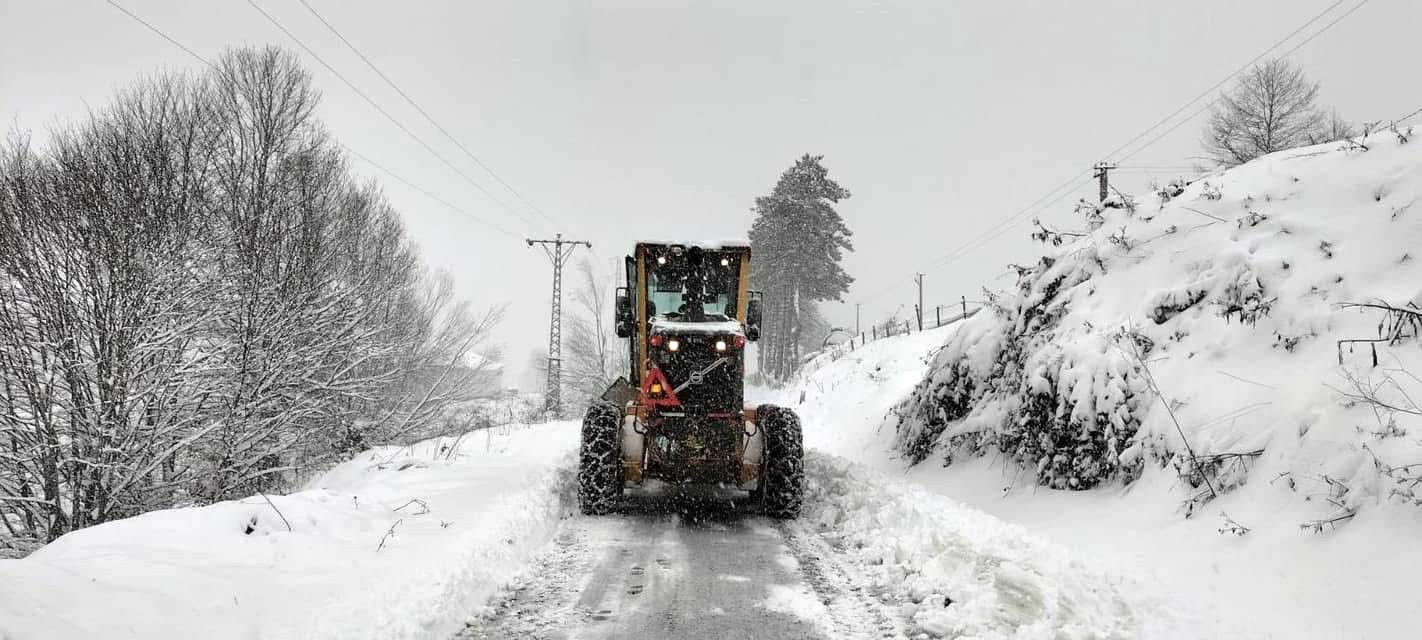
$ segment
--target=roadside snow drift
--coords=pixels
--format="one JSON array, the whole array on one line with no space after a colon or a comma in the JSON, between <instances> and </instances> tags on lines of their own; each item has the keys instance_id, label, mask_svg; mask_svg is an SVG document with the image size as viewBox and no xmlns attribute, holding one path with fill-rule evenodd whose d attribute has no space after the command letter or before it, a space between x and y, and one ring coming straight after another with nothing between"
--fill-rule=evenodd
<instances>
[{"instance_id":1,"label":"roadside snow drift","mask_svg":"<svg viewBox=\"0 0 1422 640\"><path fill-rule=\"evenodd\" d=\"M311 482L306 490L286 496L257 497L203 507L159 511L70 533L24 559L0 561L0 638L17 640L67 638L422 638L452 635L468 616L550 538L573 504L573 452L578 428L567 422L502 432L472 433L461 439L437 439L404 449L385 448L368 451Z\"/></svg>"},{"instance_id":2,"label":"roadside snow drift","mask_svg":"<svg viewBox=\"0 0 1422 640\"><path fill-rule=\"evenodd\" d=\"M1138 585L1084 565L1065 549L982 512L834 456L813 452L806 455L806 511L797 526L817 532L837 551L839 562L851 565L859 581L885 602L895 603L910 636L988 639L1080 639L1193 637L1183 632L1172 608L1142 596Z\"/></svg>"}]
</instances>

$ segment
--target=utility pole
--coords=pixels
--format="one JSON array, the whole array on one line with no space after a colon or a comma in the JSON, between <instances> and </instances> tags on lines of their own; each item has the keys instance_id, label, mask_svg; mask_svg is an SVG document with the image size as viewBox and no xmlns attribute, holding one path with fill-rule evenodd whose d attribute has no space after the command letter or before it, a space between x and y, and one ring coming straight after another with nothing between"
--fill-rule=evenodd
<instances>
[{"instance_id":1,"label":"utility pole","mask_svg":"<svg viewBox=\"0 0 1422 640\"><path fill-rule=\"evenodd\" d=\"M1109 171L1118 168L1116 163L1099 162L1093 167L1097 173L1092 176L1098 178L1099 184L1099 201L1104 203L1108 196L1109 192Z\"/></svg>"},{"instance_id":2,"label":"utility pole","mask_svg":"<svg viewBox=\"0 0 1422 640\"><path fill-rule=\"evenodd\" d=\"M858 335L861 333L860 326L860 319L861 303L856 303L856 329L855 334Z\"/></svg>"},{"instance_id":3,"label":"utility pole","mask_svg":"<svg viewBox=\"0 0 1422 640\"><path fill-rule=\"evenodd\" d=\"M917 322L919 330L922 331L923 325L923 277L927 274L919 272L915 274L915 280L918 290L918 302L916 308Z\"/></svg>"},{"instance_id":4,"label":"utility pole","mask_svg":"<svg viewBox=\"0 0 1422 640\"><path fill-rule=\"evenodd\" d=\"M556 418L561 417L561 330L562 272L564 263L579 245L591 248L590 242L585 241L563 240L560 233L552 240L542 240L526 239L528 246L540 245L548 256L553 266L553 281L550 328L549 334L545 410Z\"/></svg>"}]
</instances>

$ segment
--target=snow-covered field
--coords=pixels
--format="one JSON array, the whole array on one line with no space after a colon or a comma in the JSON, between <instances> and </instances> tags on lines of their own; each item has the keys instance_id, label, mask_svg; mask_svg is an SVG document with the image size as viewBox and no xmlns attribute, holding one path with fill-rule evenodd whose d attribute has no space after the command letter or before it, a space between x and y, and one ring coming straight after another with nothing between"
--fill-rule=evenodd
<instances>
[{"instance_id":1,"label":"snow-covered field","mask_svg":"<svg viewBox=\"0 0 1422 640\"><path fill-rule=\"evenodd\" d=\"M65 638L421 638L450 636L463 626L463 621L553 536L560 519L575 506L570 473L578 429L572 422L470 434L457 443L445 438L402 450L372 449L312 481L305 490L286 496L257 497L198 508L164 510L71 533L25 558L0 561L0 638L15 640Z\"/></svg>"}]
</instances>

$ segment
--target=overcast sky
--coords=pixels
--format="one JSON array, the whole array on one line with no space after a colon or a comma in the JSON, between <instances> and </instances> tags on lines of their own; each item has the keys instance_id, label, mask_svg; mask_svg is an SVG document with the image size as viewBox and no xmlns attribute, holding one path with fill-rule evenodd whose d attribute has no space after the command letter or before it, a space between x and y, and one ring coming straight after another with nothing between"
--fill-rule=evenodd
<instances>
[{"instance_id":1,"label":"overcast sky","mask_svg":"<svg viewBox=\"0 0 1422 640\"><path fill-rule=\"evenodd\" d=\"M337 40L296 0L259 0L259 4L360 88L503 201L497 205L439 162L302 51L324 96L322 118L341 141L412 182L515 234L511 238L451 211L356 160L352 168L381 181L431 265L452 271L464 294L484 305L508 304L508 315L497 336L515 369L546 342L550 269L544 256L519 238L564 235L593 242L591 256L604 270L639 238L743 238L751 220L750 206L801 153L823 154L832 176L854 194L839 210L856 236L845 267L857 280L844 302L824 309L835 323L853 327L858 301L866 324L914 301L912 276L1080 172L1283 37L1336 0L824 2L531 1L369 2L308 1L447 129L556 224L545 220L479 170ZM0 0L0 116L7 127L36 133L105 103L114 90L157 69L198 71L202 64L101 0ZM1322 84L1322 100L1354 121L1392 119L1422 106L1422 94L1411 80L1422 1L1373 0L1289 57ZM296 46L245 1L117 0L205 58L242 44ZM981 286L1009 287L1006 264L1031 259L1028 215L1010 231L926 275L927 306L978 298ZM1129 159L1131 166L1178 167L1200 154L1198 117ZM1131 193L1179 171L1123 170L1117 184ZM1069 196L1043 212L1042 219L1072 225ZM1361 1L1345 0L1296 42Z\"/></svg>"}]
</instances>

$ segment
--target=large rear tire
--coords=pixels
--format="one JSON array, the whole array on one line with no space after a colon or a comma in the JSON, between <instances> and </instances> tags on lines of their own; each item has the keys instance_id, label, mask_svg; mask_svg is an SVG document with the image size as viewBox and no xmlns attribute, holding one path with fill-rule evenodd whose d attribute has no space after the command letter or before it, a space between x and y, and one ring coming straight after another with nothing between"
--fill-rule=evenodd
<instances>
[{"instance_id":1,"label":"large rear tire","mask_svg":"<svg viewBox=\"0 0 1422 640\"><path fill-rule=\"evenodd\" d=\"M757 421L763 432L765 444L761 483L759 489L763 514L774 518L791 519L798 517L802 508L804 476L802 430L798 417L789 409L773 405L763 405L757 409Z\"/></svg>"},{"instance_id":2,"label":"large rear tire","mask_svg":"<svg viewBox=\"0 0 1422 640\"><path fill-rule=\"evenodd\" d=\"M578 494L581 512L588 515L602 515L610 513L616 509L623 493L623 473L621 457L621 435L622 411L616 404L609 402L596 402L588 408L582 424L578 479L579 489Z\"/></svg>"}]
</instances>

